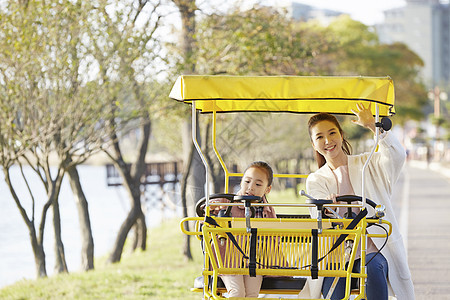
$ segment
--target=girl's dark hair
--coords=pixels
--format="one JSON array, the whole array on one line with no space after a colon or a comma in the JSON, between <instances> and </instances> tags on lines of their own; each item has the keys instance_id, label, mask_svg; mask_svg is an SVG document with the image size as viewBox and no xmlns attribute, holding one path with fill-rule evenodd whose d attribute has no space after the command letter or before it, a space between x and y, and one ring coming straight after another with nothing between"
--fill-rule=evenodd
<instances>
[{"instance_id":1,"label":"girl's dark hair","mask_svg":"<svg viewBox=\"0 0 450 300\"><path fill-rule=\"evenodd\" d=\"M312 127L316 125L318 123L324 121L328 121L334 124L338 129L343 139L342 148L342 149L347 155L351 155L352 149L352 148L349 142L345 139L343 130L342 129L336 117L328 113L318 113L310 118L308 122L308 129L311 140L312 141L311 133ZM315 151L315 158L319 168L323 166L326 162L325 158L319 153L320 152Z\"/></svg>"},{"instance_id":2,"label":"girl's dark hair","mask_svg":"<svg viewBox=\"0 0 450 300\"><path fill-rule=\"evenodd\" d=\"M245 171L244 172L251 168L258 168L262 170L267 174L268 180L268 186L271 186L273 181L273 171L269 164L265 162L261 161L256 161L252 163L245 169Z\"/></svg>"}]
</instances>

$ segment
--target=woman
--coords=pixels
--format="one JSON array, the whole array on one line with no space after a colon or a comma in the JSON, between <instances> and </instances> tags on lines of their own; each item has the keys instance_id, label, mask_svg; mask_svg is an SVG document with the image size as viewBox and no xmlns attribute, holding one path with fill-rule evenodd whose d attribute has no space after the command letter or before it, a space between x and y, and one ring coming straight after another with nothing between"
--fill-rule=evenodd
<instances>
[{"instance_id":1,"label":"woman","mask_svg":"<svg viewBox=\"0 0 450 300\"><path fill-rule=\"evenodd\" d=\"M269 164L261 161L257 161L249 165L246 169L241 180L240 189L237 195L249 195L262 197L262 202L267 203L266 195L269 193L272 187L273 175L273 171ZM258 297L262 282L262 276L257 274L255 278L248 275L221 275L222 280L224 283L229 297ZM276 217L274 209L270 206L264 206L260 207L256 207L256 217ZM231 210L231 217L244 217L245 215L243 206L233 206ZM227 199L215 199L210 202L227 202ZM223 256L225 248L219 250ZM213 210L223 209L223 207L217 207Z\"/></svg>"},{"instance_id":2,"label":"woman","mask_svg":"<svg viewBox=\"0 0 450 300\"><path fill-rule=\"evenodd\" d=\"M365 176L365 196L378 204L382 204L386 206L385 219L393 225L392 233L385 247L381 248L384 240L379 238L368 239L366 257L368 278L366 282L367 286L366 292L368 300L387 300L389 294L395 295L398 300L414 300L414 291L403 242L390 200L394 185L398 178L406 157L406 151L392 133L386 132L380 135L378 152L374 153L366 169ZM336 200L336 196L343 195L362 195L361 186L362 179L361 170L370 154L351 155L351 147L344 137L344 133L335 117L326 113L321 113L311 117L308 124L311 141L316 154L316 159L320 169L313 173L307 178L306 187L308 193L315 198ZM369 129L374 133L376 129L375 121L370 109L370 104L367 109L362 104L358 104L357 109L351 111L359 118L354 123ZM344 298L345 278L340 278L331 299L340 299ZM323 282L322 293L326 296L334 278L325 278ZM377 229L373 226L368 228L368 232L373 233ZM355 262L355 267L359 267L359 260Z\"/></svg>"}]
</instances>

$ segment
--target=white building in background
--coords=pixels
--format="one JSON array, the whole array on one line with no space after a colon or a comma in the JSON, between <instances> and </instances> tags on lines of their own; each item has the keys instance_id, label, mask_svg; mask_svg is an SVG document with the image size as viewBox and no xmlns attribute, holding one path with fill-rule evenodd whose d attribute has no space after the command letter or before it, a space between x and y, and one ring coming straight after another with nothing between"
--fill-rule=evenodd
<instances>
[{"instance_id":1,"label":"white building in background","mask_svg":"<svg viewBox=\"0 0 450 300\"><path fill-rule=\"evenodd\" d=\"M419 55L424 62L424 66L422 73L424 81L430 89L435 86L440 86L442 91L450 89L450 15L449 0L406 0L405 6L384 11L384 22L374 25L382 43L388 43L401 42L405 44L412 50ZM320 21L322 24L327 25L332 19L345 13L333 10L314 7L313 5L302 4L292 0L272 0L271 4L275 7L281 8L287 11L289 16L297 20L307 21L313 19Z\"/></svg>"},{"instance_id":2,"label":"white building in background","mask_svg":"<svg viewBox=\"0 0 450 300\"><path fill-rule=\"evenodd\" d=\"M430 0L406 0L406 6L388 10L384 12L385 18L384 23L375 26L380 38L381 42L385 43L402 42L421 57L425 64L422 73L425 82L430 88L436 85L443 87L448 87L450 83L450 13L448 1Z\"/></svg>"},{"instance_id":3,"label":"white building in background","mask_svg":"<svg viewBox=\"0 0 450 300\"><path fill-rule=\"evenodd\" d=\"M441 112L446 111L444 106L441 102L447 100L450 87L450 16L449 1L429 0L406 0L406 6L388 10L384 12L385 19L383 23L375 26L381 42L385 43L402 42L421 57L424 62L424 67L422 70L422 78L430 90L429 97L434 104L434 117L441 117ZM446 134L442 127L431 125L430 121L422 123L422 128L426 128L428 135L434 138L434 160L439 161L444 160L448 161L450 153L446 148L447 147L444 141L438 139Z\"/></svg>"}]
</instances>

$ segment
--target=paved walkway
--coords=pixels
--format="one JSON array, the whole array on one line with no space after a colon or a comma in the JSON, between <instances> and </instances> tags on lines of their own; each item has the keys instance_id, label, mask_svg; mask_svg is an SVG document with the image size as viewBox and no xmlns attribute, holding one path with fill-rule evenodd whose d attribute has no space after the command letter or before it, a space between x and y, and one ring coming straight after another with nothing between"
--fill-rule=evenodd
<instances>
[{"instance_id":1,"label":"paved walkway","mask_svg":"<svg viewBox=\"0 0 450 300\"><path fill-rule=\"evenodd\" d=\"M436 165L431 165L429 169L424 163L410 162L405 167L403 176L399 182L403 185L403 197L400 205L401 209L406 205L407 213L399 216L400 227L407 224L407 238L408 260L415 288L416 299L420 300L437 299L450 299L450 179L447 170L438 169Z\"/></svg>"}]
</instances>

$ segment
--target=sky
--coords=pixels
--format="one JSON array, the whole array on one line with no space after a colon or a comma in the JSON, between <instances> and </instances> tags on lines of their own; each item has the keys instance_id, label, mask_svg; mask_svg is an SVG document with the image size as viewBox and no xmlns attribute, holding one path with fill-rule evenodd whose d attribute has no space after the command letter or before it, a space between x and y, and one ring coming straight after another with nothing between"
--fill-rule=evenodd
<instances>
[{"instance_id":1,"label":"sky","mask_svg":"<svg viewBox=\"0 0 450 300\"><path fill-rule=\"evenodd\" d=\"M361 22L367 25L373 25L377 23L380 23L384 20L383 11L393 8L402 7L406 5L406 0L297 0L296 2L309 5L320 8L324 8L348 13L353 19Z\"/></svg>"}]
</instances>

